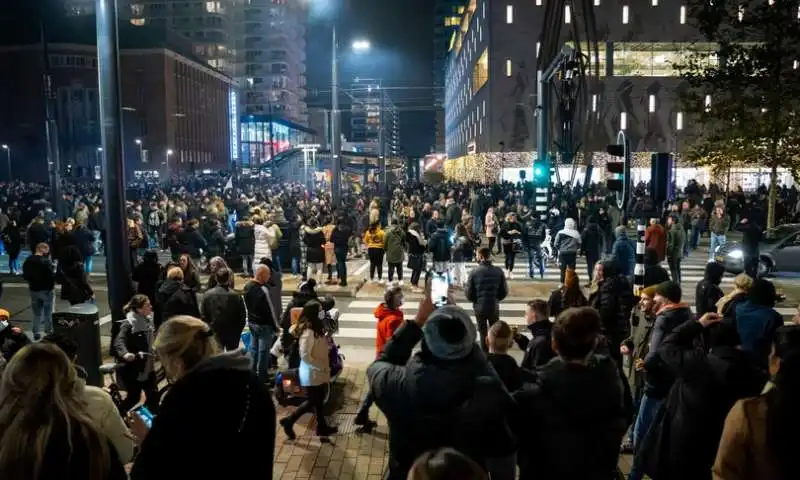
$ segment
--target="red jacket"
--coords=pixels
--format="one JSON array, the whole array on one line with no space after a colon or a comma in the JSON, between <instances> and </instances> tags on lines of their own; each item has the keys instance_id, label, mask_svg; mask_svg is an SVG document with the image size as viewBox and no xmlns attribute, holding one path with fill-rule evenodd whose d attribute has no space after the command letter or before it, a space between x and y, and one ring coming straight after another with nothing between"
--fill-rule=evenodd
<instances>
[{"instance_id":1,"label":"red jacket","mask_svg":"<svg viewBox=\"0 0 800 480\"><path fill-rule=\"evenodd\" d=\"M663 261L666 256L666 233L664 228L659 224L648 226L645 232L645 244L646 248L652 248L657 252L659 261Z\"/></svg>"},{"instance_id":2,"label":"red jacket","mask_svg":"<svg viewBox=\"0 0 800 480\"><path fill-rule=\"evenodd\" d=\"M403 324L404 320L403 313L399 310L395 310L388 308L384 303L380 303L373 313L378 321L377 325L376 348L376 356L380 356L384 349L386 344L398 328Z\"/></svg>"}]
</instances>

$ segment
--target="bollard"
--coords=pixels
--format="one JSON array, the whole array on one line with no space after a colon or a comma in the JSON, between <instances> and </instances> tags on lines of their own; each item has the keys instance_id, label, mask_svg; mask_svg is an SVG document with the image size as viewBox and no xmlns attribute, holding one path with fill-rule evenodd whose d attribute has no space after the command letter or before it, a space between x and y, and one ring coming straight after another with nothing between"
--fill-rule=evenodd
<instances>
[{"instance_id":1,"label":"bollard","mask_svg":"<svg viewBox=\"0 0 800 480\"><path fill-rule=\"evenodd\" d=\"M637 228L636 261L634 276L634 296L639 297L641 291L644 287L645 267L644 262L646 246L645 245L645 230L646 228L644 216L640 216L637 221Z\"/></svg>"},{"instance_id":2,"label":"bollard","mask_svg":"<svg viewBox=\"0 0 800 480\"><path fill-rule=\"evenodd\" d=\"M85 303L72 306L66 310L58 311L53 313L53 324L55 332L71 339L77 343L78 347L77 365L83 367L87 374L87 384L100 387L104 384L99 368L102 363L99 317L97 305Z\"/></svg>"}]
</instances>

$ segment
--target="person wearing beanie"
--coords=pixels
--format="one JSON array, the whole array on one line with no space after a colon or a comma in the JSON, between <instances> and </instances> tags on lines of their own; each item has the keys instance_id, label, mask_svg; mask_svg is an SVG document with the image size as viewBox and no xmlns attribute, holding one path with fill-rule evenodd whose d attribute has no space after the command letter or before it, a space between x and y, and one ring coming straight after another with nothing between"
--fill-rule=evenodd
<instances>
[{"instance_id":1,"label":"person wearing beanie","mask_svg":"<svg viewBox=\"0 0 800 480\"><path fill-rule=\"evenodd\" d=\"M506 457L514 453L515 445L507 420L513 401L476 342L477 334L475 326L467 312L456 305L446 305L434 310L428 282L415 319L405 321L388 343L379 357L366 371L375 404L385 413L389 427L389 455L387 480L405 480L415 460L426 451L447 446L457 449L488 471L487 459ZM417 354L412 351L421 340L421 349Z\"/></svg>"},{"instance_id":2,"label":"person wearing beanie","mask_svg":"<svg viewBox=\"0 0 800 480\"><path fill-rule=\"evenodd\" d=\"M612 259L623 276L630 277L633 275L635 266L635 244L628 238L626 228L620 225L616 227L614 231L615 235L615 240L612 249Z\"/></svg>"},{"instance_id":3,"label":"person wearing beanie","mask_svg":"<svg viewBox=\"0 0 800 480\"><path fill-rule=\"evenodd\" d=\"M647 353L644 358L636 362L634 368L638 371L644 371L645 379L644 393L642 397L634 426L633 439L635 456L640 454L640 446L656 415L668 394L674 382L674 374L661 357L659 349L664 338L672 332L675 328L684 323L694 321L695 317L689 305L682 303L682 291L679 284L671 281L661 283L656 286L653 299L656 316ZM629 476L629 480L642 480L644 471L635 467L641 461L635 457L634 467Z\"/></svg>"},{"instance_id":4,"label":"person wearing beanie","mask_svg":"<svg viewBox=\"0 0 800 480\"><path fill-rule=\"evenodd\" d=\"M667 242L666 253L670 270L671 279L676 282L680 283L681 279L681 274L680 270L681 262L685 253L686 235L682 225L680 217L676 214L671 214L667 220Z\"/></svg>"}]
</instances>

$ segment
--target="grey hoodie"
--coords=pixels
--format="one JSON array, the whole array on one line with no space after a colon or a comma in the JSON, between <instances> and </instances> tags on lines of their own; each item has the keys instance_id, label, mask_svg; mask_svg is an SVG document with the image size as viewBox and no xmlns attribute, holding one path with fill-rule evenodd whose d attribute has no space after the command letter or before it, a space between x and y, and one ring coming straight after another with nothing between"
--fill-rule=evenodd
<instances>
[{"instance_id":1,"label":"grey hoodie","mask_svg":"<svg viewBox=\"0 0 800 480\"><path fill-rule=\"evenodd\" d=\"M570 218L565 219L565 227L557 233L553 244L560 254L571 253L577 254L581 246L581 234L577 231L575 219Z\"/></svg>"}]
</instances>

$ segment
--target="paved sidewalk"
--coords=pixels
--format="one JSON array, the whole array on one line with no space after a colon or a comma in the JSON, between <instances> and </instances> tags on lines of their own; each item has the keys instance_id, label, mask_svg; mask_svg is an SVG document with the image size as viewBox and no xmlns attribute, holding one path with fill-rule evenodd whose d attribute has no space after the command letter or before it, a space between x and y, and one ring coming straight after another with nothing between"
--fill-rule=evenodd
<instances>
[{"instance_id":1,"label":"paved sidewalk","mask_svg":"<svg viewBox=\"0 0 800 480\"><path fill-rule=\"evenodd\" d=\"M352 423L361 398L367 387L365 366L345 368L335 385L329 415L339 429L339 433L331 439L331 443L322 443L313 435L314 421L312 415L306 415L295 425L296 441L288 441L279 425L276 437L276 447L273 480L312 479L371 480L381 480L388 460L388 427L385 418L376 406L371 409L371 418L377 420L379 426L370 434L358 434ZM630 468L630 455L620 457L620 466L626 474ZM277 406L279 419L293 411L294 407L285 408Z\"/></svg>"}]
</instances>

